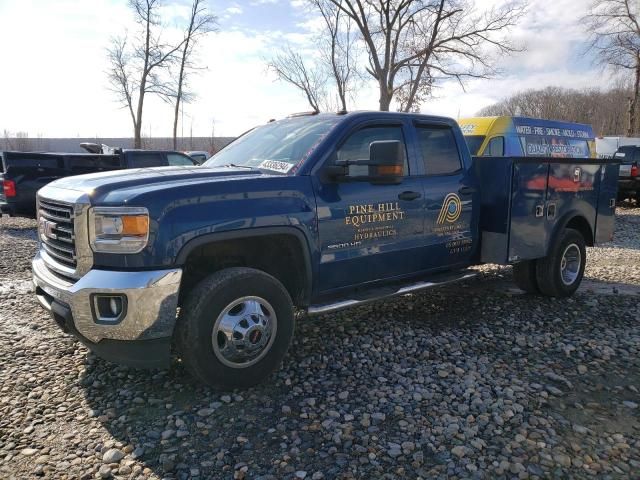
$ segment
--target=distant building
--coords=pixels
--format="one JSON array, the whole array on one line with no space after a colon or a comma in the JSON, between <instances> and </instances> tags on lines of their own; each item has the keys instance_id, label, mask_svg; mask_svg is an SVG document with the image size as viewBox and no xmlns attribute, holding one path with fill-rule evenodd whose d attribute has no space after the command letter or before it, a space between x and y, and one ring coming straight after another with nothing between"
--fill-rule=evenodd
<instances>
[{"instance_id":1,"label":"distant building","mask_svg":"<svg viewBox=\"0 0 640 480\"><path fill-rule=\"evenodd\" d=\"M84 142L102 144L114 147L132 149L134 144L133 138L40 138L23 137L0 138L0 151L19 151L52 152L81 153L85 152L79 145ZM232 141L233 137L186 137L177 139L178 151L190 151L197 150L206 151L212 154L218 151ZM143 149L173 150L173 139L169 137L155 137L151 138L142 138Z\"/></svg>"}]
</instances>

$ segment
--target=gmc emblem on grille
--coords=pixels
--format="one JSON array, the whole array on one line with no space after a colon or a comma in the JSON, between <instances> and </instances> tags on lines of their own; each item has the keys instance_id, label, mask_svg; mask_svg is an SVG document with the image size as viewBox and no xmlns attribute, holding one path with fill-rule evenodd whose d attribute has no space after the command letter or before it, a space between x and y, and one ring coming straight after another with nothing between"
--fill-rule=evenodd
<instances>
[{"instance_id":1,"label":"gmc emblem on grille","mask_svg":"<svg viewBox=\"0 0 640 480\"><path fill-rule=\"evenodd\" d=\"M42 237L53 239L57 239L57 235L54 232L58 225L54 222L41 218L40 221L40 232Z\"/></svg>"}]
</instances>

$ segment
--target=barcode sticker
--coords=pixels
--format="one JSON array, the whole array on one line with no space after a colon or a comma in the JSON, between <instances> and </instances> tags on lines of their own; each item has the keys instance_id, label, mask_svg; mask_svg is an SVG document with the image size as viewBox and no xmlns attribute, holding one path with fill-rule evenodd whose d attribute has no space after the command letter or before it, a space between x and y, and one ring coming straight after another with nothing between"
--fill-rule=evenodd
<instances>
[{"instance_id":1,"label":"barcode sticker","mask_svg":"<svg viewBox=\"0 0 640 480\"><path fill-rule=\"evenodd\" d=\"M258 168L270 170L285 173L289 172L293 168L294 164L287 162L272 160L263 160L258 167Z\"/></svg>"}]
</instances>

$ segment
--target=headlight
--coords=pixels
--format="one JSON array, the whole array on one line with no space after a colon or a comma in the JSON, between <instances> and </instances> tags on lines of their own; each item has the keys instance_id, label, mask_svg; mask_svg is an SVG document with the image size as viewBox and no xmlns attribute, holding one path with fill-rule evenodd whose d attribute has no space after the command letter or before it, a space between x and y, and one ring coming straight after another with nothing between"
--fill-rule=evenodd
<instances>
[{"instance_id":1,"label":"headlight","mask_svg":"<svg viewBox=\"0 0 640 480\"><path fill-rule=\"evenodd\" d=\"M149 235L149 218L148 209L141 207L95 207L89 210L89 228L90 244L94 252L115 253L137 253L144 249L147 244Z\"/></svg>"}]
</instances>

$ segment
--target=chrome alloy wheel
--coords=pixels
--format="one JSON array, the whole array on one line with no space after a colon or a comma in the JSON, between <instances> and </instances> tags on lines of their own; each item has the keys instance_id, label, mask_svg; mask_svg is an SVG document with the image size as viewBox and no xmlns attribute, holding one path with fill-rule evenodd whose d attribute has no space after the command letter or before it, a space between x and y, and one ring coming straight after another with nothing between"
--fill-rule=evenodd
<instances>
[{"instance_id":1,"label":"chrome alloy wheel","mask_svg":"<svg viewBox=\"0 0 640 480\"><path fill-rule=\"evenodd\" d=\"M261 297L248 296L237 299L224 308L216 320L212 332L212 347L217 358L225 365L232 368L245 368L254 364L263 358L269 351L275 339L277 328L277 317L271 304Z\"/></svg>"},{"instance_id":2,"label":"chrome alloy wheel","mask_svg":"<svg viewBox=\"0 0 640 480\"><path fill-rule=\"evenodd\" d=\"M576 280L578 278L581 267L582 257L580 249L577 244L569 244L566 248L562 256L561 263L560 262L561 278L563 283L568 286L572 285Z\"/></svg>"}]
</instances>

